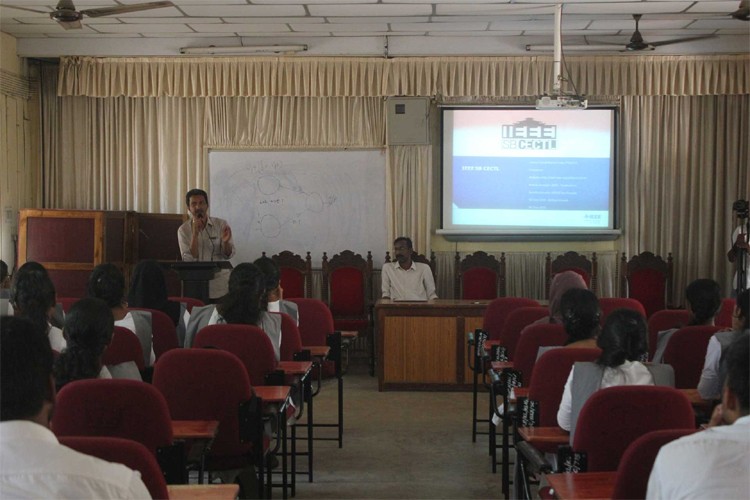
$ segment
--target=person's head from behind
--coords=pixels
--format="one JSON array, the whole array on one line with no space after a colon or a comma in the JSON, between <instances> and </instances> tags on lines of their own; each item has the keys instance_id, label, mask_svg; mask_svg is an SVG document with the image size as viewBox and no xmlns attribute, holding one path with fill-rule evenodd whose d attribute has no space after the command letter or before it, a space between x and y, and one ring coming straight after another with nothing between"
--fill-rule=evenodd
<instances>
[{"instance_id":1,"label":"person's head from behind","mask_svg":"<svg viewBox=\"0 0 750 500\"><path fill-rule=\"evenodd\" d=\"M8 288L10 284L10 280L9 269L8 265L2 260L0 260L0 288Z\"/></svg>"},{"instance_id":2,"label":"person's head from behind","mask_svg":"<svg viewBox=\"0 0 750 500\"><path fill-rule=\"evenodd\" d=\"M264 291L264 297L263 301L266 306L268 302L276 301L281 299L283 291L280 284L280 271L274 260L264 255L256 260L252 263L263 273Z\"/></svg>"},{"instance_id":3,"label":"person's head from behind","mask_svg":"<svg viewBox=\"0 0 750 500\"><path fill-rule=\"evenodd\" d=\"M228 285L229 291L221 300L217 307L220 313L228 323L248 324L257 325L260 317L262 298L265 292L264 275L258 267L251 263L242 263L232 269Z\"/></svg>"},{"instance_id":4,"label":"person's head from behind","mask_svg":"<svg viewBox=\"0 0 750 500\"><path fill-rule=\"evenodd\" d=\"M203 189L191 189L186 194L185 201L189 212L193 217L204 218L209 207L208 198L208 194Z\"/></svg>"},{"instance_id":5,"label":"person's head from behind","mask_svg":"<svg viewBox=\"0 0 750 500\"><path fill-rule=\"evenodd\" d=\"M393 244L394 250L394 258L398 263L408 262L411 258L413 251L413 244L411 239L404 236L402 236L395 239Z\"/></svg>"},{"instance_id":6,"label":"person's head from behind","mask_svg":"<svg viewBox=\"0 0 750 500\"><path fill-rule=\"evenodd\" d=\"M24 318L3 316L0 321L0 421L17 420L34 420L43 425L47 425L50 411L55 399L54 385L51 377L52 369L53 355L46 332L34 323Z\"/></svg>"},{"instance_id":7,"label":"person's head from behind","mask_svg":"<svg viewBox=\"0 0 750 500\"><path fill-rule=\"evenodd\" d=\"M124 305L125 281L122 273L114 264L105 263L95 267L90 275L87 287L87 296L101 299L111 308L119 307Z\"/></svg>"},{"instance_id":8,"label":"person's head from behind","mask_svg":"<svg viewBox=\"0 0 750 500\"><path fill-rule=\"evenodd\" d=\"M51 311L56 306L56 297L55 288L46 269L40 264L36 262L27 262L18 269L13 278L10 295L10 300L17 314L36 323L38 327L46 329Z\"/></svg>"},{"instance_id":9,"label":"person's head from behind","mask_svg":"<svg viewBox=\"0 0 750 500\"><path fill-rule=\"evenodd\" d=\"M112 340L114 327L114 317L112 311L104 301L96 298L88 297L81 300L72 305L66 316L63 332L67 341L67 347L60 355L54 364L54 372L57 385L61 387L65 384L74 380L98 377L101 367L101 357Z\"/></svg>"},{"instance_id":10,"label":"person's head from behind","mask_svg":"<svg viewBox=\"0 0 750 500\"><path fill-rule=\"evenodd\" d=\"M128 294L128 306L155 309L161 309L165 307L168 301L168 293L163 271L157 261L153 260L142 260L134 267Z\"/></svg>"},{"instance_id":11,"label":"person's head from behind","mask_svg":"<svg viewBox=\"0 0 750 500\"><path fill-rule=\"evenodd\" d=\"M733 310L732 325L733 330L738 331L750 329L750 289L743 290L737 297L734 312Z\"/></svg>"},{"instance_id":12,"label":"person's head from behind","mask_svg":"<svg viewBox=\"0 0 750 500\"><path fill-rule=\"evenodd\" d=\"M725 356L727 364L727 375L722 394L722 420L728 424L732 424L739 418L750 414L750 333L744 332L737 337L727 350Z\"/></svg>"},{"instance_id":13,"label":"person's head from behind","mask_svg":"<svg viewBox=\"0 0 750 500\"><path fill-rule=\"evenodd\" d=\"M613 368L621 365L627 361L640 361L648 351L648 330L646 320L639 312L629 309L618 309L608 315L597 341L597 346L602 349L602 353L597 363L604 366Z\"/></svg>"},{"instance_id":14,"label":"person's head from behind","mask_svg":"<svg viewBox=\"0 0 750 500\"><path fill-rule=\"evenodd\" d=\"M561 312L564 327L568 335L568 339L566 345L579 341L594 338L598 335L599 331L601 312L598 299L594 293L587 289L573 288L565 292L561 299Z\"/></svg>"},{"instance_id":15,"label":"person's head from behind","mask_svg":"<svg viewBox=\"0 0 750 500\"><path fill-rule=\"evenodd\" d=\"M712 323L721 306L721 292L719 284L715 281L710 279L697 279L690 283L686 289L686 298L691 315L690 325L704 325Z\"/></svg>"},{"instance_id":16,"label":"person's head from behind","mask_svg":"<svg viewBox=\"0 0 750 500\"><path fill-rule=\"evenodd\" d=\"M563 294L571 289L588 289L585 281L581 275L574 271L569 270L561 272L555 275L550 283L549 302L550 320L562 321L562 316L561 303Z\"/></svg>"}]
</instances>

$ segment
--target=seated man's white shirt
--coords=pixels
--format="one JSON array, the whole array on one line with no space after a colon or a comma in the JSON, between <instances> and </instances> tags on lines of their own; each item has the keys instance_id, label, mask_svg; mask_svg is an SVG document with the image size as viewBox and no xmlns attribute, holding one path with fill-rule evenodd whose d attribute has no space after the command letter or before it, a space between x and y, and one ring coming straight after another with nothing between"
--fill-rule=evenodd
<instances>
[{"instance_id":1,"label":"seated man's white shirt","mask_svg":"<svg viewBox=\"0 0 750 500\"><path fill-rule=\"evenodd\" d=\"M33 422L22 420L0 422L0 499L31 499L44 498L67 499L142 499L151 497L138 472L120 464L111 463L78 452L60 444L55 436L49 429Z\"/></svg>"},{"instance_id":2,"label":"seated man's white shirt","mask_svg":"<svg viewBox=\"0 0 750 500\"><path fill-rule=\"evenodd\" d=\"M50 343L51 348L59 353L63 351L67 347L67 343L64 337L62 330L49 324L48 336Z\"/></svg>"},{"instance_id":3,"label":"seated man's white shirt","mask_svg":"<svg viewBox=\"0 0 750 500\"><path fill-rule=\"evenodd\" d=\"M425 264L414 261L409 269L403 269L398 262L394 263L387 263L383 265L381 278L382 286L382 297L389 297L393 300L421 300L436 299L435 286L434 279L430 267Z\"/></svg>"},{"instance_id":4,"label":"seated man's white shirt","mask_svg":"<svg viewBox=\"0 0 750 500\"><path fill-rule=\"evenodd\" d=\"M123 327L127 329L137 335L136 325L132 316L129 311L124 318L114 322L115 326ZM152 339L151 346L150 361L149 366L153 366L155 359L155 352L153 348L153 341Z\"/></svg>"},{"instance_id":5,"label":"seated man's white shirt","mask_svg":"<svg viewBox=\"0 0 750 500\"><path fill-rule=\"evenodd\" d=\"M745 499L750 497L750 416L745 416L735 421L733 425L717 426L679 439L663 446L657 456L648 482L647 499Z\"/></svg>"}]
</instances>

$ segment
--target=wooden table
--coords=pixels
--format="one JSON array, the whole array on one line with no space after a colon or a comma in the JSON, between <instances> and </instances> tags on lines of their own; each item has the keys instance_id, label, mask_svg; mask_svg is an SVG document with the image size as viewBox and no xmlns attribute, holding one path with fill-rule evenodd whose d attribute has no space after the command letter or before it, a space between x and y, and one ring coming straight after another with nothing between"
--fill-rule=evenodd
<instances>
[{"instance_id":1,"label":"wooden table","mask_svg":"<svg viewBox=\"0 0 750 500\"><path fill-rule=\"evenodd\" d=\"M239 493L239 485L235 484L219 484L201 485L167 485L168 494L170 499L177 500L234 500Z\"/></svg>"},{"instance_id":2,"label":"wooden table","mask_svg":"<svg viewBox=\"0 0 750 500\"><path fill-rule=\"evenodd\" d=\"M712 409L713 404L713 400L706 400L701 397L697 389L693 388L688 389L679 389L682 393L686 395L694 409L707 411Z\"/></svg>"},{"instance_id":3,"label":"wooden table","mask_svg":"<svg viewBox=\"0 0 750 500\"><path fill-rule=\"evenodd\" d=\"M558 427L518 427L518 433L523 439L531 444L540 443L547 443L564 445L569 443L570 436L568 432Z\"/></svg>"},{"instance_id":4,"label":"wooden table","mask_svg":"<svg viewBox=\"0 0 750 500\"><path fill-rule=\"evenodd\" d=\"M554 490L555 498L560 500L587 499L610 499L613 492L616 472L589 472L585 473L578 473L550 474L545 476L550 486Z\"/></svg>"},{"instance_id":5,"label":"wooden table","mask_svg":"<svg viewBox=\"0 0 750 500\"><path fill-rule=\"evenodd\" d=\"M173 439L186 439L209 440L214 439L218 431L219 421L209 420L172 420Z\"/></svg>"},{"instance_id":6,"label":"wooden table","mask_svg":"<svg viewBox=\"0 0 750 500\"><path fill-rule=\"evenodd\" d=\"M378 363L379 390L471 390L472 374L467 362L467 334L482 326L484 312L489 301L452 300L440 299L423 302L405 302L380 299L375 306L377 319Z\"/></svg>"}]
</instances>

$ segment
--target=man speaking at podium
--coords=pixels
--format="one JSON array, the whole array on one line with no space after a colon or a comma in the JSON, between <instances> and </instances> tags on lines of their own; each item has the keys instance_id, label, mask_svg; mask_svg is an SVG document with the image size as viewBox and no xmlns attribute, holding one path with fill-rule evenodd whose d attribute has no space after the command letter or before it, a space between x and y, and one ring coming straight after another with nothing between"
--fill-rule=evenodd
<instances>
[{"instance_id":1,"label":"man speaking at podium","mask_svg":"<svg viewBox=\"0 0 750 500\"><path fill-rule=\"evenodd\" d=\"M186 193L186 203L191 218L178 228L178 241L183 261L221 261L230 259L234 254L235 250L233 245L231 228L225 220L215 217L208 217L208 196L206 192L200 189L192 189ZM229 269L220 269L209 283L209 297L213 300L220 298L228 292Z\"/></svg>"},{"instance_id":2,"label":"man speaking at podium","mask_svg":"<svg viewBox=\"0 0 750 500\"><path fill-rule=\"evenodd\" d=\"M394 242L394 255L396 262L384 264L381 277L382 285L382 298L389 298L393 300L416 301L424 301L437 298L433 276L429 265L412 261L413 245L411 239L407 237L399 237Z\"/></svg>"}]
</instances>

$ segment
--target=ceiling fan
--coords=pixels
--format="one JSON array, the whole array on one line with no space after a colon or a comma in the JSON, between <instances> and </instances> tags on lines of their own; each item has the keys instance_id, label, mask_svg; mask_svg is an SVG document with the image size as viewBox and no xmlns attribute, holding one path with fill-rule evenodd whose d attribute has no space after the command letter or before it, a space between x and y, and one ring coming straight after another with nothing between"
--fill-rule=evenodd
<instances>
[{"instance_id":1,"label":"ceiling fan","mask_svg":"<svg viewBox=\"0 0 750 500\"><path fill-rule=\"evenodd\" d=\"M4 7L44 14L49 14L50 18L56 21L65 29L82 29L81 20L84 16L91 17L98 17L125 14L140 11L173 6L174 4L170 1L159 1L128 5L120 5L109 7L86 9L78 11L75 7L72 0L60 0L55 9L51 12L10 5L1 5Z\"/></svg>"},{"instance_id":2,"label":"ceiling fan","mask_svg":"<svg viewBox=\"0 0 750 500\"><path fill-rule=\"evenodd\" d=\"M691 37L687 37L648 43L644 41L643 37L639 30L639 22L642 16L641 14L633 14L632 16L635 21L635 30L631 37L629 42L624 47L624 51L640 51L653 50L657 47L712 38L713 38L717 35L704 35ZM596 42L594 43L605 45L621 45L610 42Z\"/></svg>"}]
</instances>

